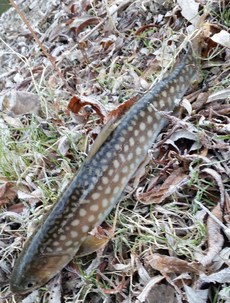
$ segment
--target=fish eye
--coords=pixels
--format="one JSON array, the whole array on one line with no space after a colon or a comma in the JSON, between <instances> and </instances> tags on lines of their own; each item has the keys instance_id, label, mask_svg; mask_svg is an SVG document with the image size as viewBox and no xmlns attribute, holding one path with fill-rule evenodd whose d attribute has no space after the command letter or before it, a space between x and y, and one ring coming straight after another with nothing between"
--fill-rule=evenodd
<instances>
[{"instance_id":1,"label":"fish eye","mask_svg":"<svg viewBox=\"0 0 230 303\"><path fill-rule=\"evenodd\" d=\"M26 286L27 286L28 290L29 289L35 286L36 283L34 282L28 282Z\"/></svg>"}]
</instances>

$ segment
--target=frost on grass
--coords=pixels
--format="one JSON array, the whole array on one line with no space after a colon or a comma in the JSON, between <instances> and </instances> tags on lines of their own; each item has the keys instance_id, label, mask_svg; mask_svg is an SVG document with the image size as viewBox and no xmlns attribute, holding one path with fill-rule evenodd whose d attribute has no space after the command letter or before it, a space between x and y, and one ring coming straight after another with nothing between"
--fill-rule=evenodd
<instances>
[{"instance_id":1,"label":"frost on grass","mask_svg":"<svg viewBox=\"0 0 230 303\"><path fill-rule=\"evenodd\" d=\"M18 14L11 9L1 16L0 59L0 104L1 108L0 123L0 230L0 273L1 301L6 302L152 302L229 302L229 246L229 162L230 156L229 141L230 137L229 102L229 67L230 52L228 47L229 7L216 1L176 1L177 5L172 1L71 1L28 1L16 1L51 57L51 62L45 55ZM144 165L127 187L123 198L96 233L102 238L97 253L73 260L59 275L40 290L20 298L10 293L8 283L12 268L25 240L65 187L85 159L105 122L118 117L142 94L153 84L158 82L170 68L184 38L189 39L189 35L199 26L204 35L201 65L197 67L200 73L200 83L191 88L181 104L181 110L177 117L168 117L170 122L150 151Z\"/></svg>"}]
</instances>

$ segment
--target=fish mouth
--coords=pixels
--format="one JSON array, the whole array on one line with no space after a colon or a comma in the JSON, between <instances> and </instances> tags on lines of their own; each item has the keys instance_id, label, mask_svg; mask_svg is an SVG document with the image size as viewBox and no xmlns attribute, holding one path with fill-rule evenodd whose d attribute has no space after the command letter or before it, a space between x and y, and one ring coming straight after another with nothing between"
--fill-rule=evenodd
<instances>
[{"instance_id":1,"label":"fish mouth","mask_svg":"<svg viewBox=\"0 0 230 303\"><path fill-rule=\"evenodd\" d=\"M16 285L12 284L10 284L10 289L12 293L17 294L22 294L22 295L27 293L31 291L29 290L22 289Z\"/></svg>"},{"instance_id":2,"label":"fish mouth","mask_svg":"<svg viewBox=\"0 0 230 303\"><path fill-rule=\"evenodd\" d=\"M24 288L20 282L19 283L14 281L10 281L10 289L12 293L19 294L25 294L33 291L38 288L39 288L39 286L36 282L32 282L32 281L27 283L27 284Z\"/></svg>"}]
</instances>

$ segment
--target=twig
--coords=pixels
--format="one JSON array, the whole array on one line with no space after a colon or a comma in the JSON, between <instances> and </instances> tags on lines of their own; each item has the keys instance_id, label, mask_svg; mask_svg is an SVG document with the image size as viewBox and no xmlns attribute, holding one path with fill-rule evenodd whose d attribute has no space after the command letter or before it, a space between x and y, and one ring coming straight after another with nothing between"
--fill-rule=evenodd
<instances>
[{"instance_id":1,"label":"twig","mask_svg":"<svg viewBox=\"0 0 230 303\"><path fill-rule=\"evenodd\" d=\"M14 1L15 0L9 0L10 3L15 9L21 18L28 28L32 35L35 40L38 44L44 54L51 63L53 67L56 71L58 74L58 75L62 80L66 87L72 95L73 93L74 95L74 90L70 87L60 70L57 66L52 56L49 54L44 46L37 36L36 34L30 25L30 24L25 15Z\"/></svg>"}]
</instances>

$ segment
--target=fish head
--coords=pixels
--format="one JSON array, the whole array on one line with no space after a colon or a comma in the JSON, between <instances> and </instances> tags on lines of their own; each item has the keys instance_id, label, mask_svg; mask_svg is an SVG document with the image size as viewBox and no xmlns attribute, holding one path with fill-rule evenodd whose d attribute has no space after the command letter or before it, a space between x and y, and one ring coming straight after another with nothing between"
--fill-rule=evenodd
<instances>
[{"instance_id":1,"label":"fish head","mask_svg":"<svg viewBox=\"0 0 230 303\"><path fill-rule=\"evenodd\" d=\"M20 294L24 294L30 292L37 289L45 284L57 274L60 270L60 268L63 268L71 259L73 257L66 253L62 254L55 254L57 255L47 254L41 254L36 256L29 262L25 262L24 258L19 257L11 275L10 288L13 293Z\"/></svg>"}]
</instances>

